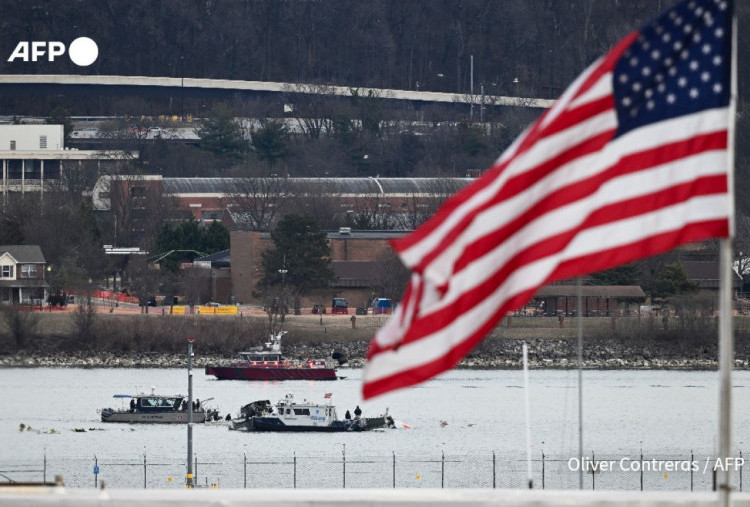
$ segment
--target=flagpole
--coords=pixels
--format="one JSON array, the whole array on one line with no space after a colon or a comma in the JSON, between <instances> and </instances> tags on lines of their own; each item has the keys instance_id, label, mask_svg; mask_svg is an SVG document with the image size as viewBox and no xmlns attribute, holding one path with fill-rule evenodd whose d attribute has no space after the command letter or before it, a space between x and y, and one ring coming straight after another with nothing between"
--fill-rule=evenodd
<instances>
[{"instance_id":1,"label":"flagpole","mask_svg":"<svg viewBox=\"0 0 750 507\"><path fill-rule=\"evenodd\" d=\"M727 458L731 457L732 435L732 391L733 345L732 314L731 303L732 299L731 274L732 270L731 261L731 239L722 239L720 247L719 333L719 456L723 465L718 471L719 476L718 485L721 506L728 506L730 502L731 474L728 468L729 462Z\"/></svg>"},{"instance_id":2,"label":"flagpole","mask_svg":"<svg viewBox=\"0 0 750 507\"><path fill-rule=\"evenodd\" d=\"M718 485L720 505L730 506L731 478L727 458L731 457L732 437L732 371L734 364L734 342L732 316L732 264L734 225L734 191L735 133L737 86L737 24L736 13L733 13L732 28L732 52L728 134L727 165L727 173L731 213L729 217L729 236L720 241L719 306L719 420L718 428L719 456L724 466L718 471L719 475Z\"/></svg>"},{"instance_id":3,"label":"flagpole","mask_svg":"<svg viewBox=\"0 0 750 507\"><path fill-rule=\"evenodd\" d=\"M583 358L583 342L582 299L582 282L580 277L577 277L576 292L577 326L578 348L578 436L579 450L578 459L583 460L583 399L582 380ZM579 489L583 490L583 467L579 467Z\"/></svg>"},{"instance_id":4,"label":"flagpole","mask_svg":"<svg viewBox=\"0 0 750 507\"><path fill-rule=\"evenodd\" d=\"M529 387L528 364L528 348L526 343L524 342L522 347L523 363L524 390L525 396L526 437L527 445L527 472L528 488L533 490L533 478L531 454L531 441L530 418L530 398Z\"/></svg>"}]
</instances>

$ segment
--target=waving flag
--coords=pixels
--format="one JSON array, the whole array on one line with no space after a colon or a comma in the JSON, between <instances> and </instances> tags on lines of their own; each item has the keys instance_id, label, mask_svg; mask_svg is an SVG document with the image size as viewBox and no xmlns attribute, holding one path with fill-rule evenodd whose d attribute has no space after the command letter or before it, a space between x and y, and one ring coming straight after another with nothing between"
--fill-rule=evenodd
<instances>
[{"instance_id":1,"label":"waving flag","mask_svg":"<svg viewBox=\"0 0 750 507\"><path fill-rule=\"evenodd\" d=\"M620 42L609 53L592 64L536 122L523 133L482 177L448 200L435 216L409 235L392 243L412 275L399 307L369 345L362 392L365 399L424 381L456 365L508 312L522 307L544 283L606 269L669 250L680 244L729 235L733 212L727 152L730 118L731 46L732 3L728 0L684 0Z\"/></svg>"},{"instance_id":2,"label":"waving flag","mask_svg":"<svg viewBox=\"0 0 750 507\"><path fill-rule=\"evenodd\" d=\"M325 393L324 396L325 399L329 399L332 398L332 393Z\"/></svg>"}]
</instances>

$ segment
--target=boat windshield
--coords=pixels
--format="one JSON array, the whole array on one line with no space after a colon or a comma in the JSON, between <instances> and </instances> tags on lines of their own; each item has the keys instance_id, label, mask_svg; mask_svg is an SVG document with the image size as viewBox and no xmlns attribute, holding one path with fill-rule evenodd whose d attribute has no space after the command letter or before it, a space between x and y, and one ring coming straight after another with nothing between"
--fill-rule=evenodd
<instances>
[{"instance_id":1,"label":"boat windshield","mask_svg":"<svg viewBox=\"0 0 750 507\"><path fill-rule=\"evenodd\" d=\"M142 407L164 408L175 407L179 407L180 401L181 403L181 398L147 397L139 399L139 405Z\"/></svg>"}]
</instances>

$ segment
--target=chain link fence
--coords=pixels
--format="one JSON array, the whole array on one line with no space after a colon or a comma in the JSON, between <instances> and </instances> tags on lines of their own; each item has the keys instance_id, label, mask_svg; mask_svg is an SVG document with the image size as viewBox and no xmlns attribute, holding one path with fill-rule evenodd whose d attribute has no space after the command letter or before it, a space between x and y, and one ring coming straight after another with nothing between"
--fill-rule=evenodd
<instances>
[{"instance_id":1,"label":"chain link fence","mask_svg":"<svg viewBox=\"0 0 750 507\"><path fill-rule=\"evenodd\" d=\"M328 455L284 454L275 455L239 454L194 457L194 484L202 487L248 488L528 488L528 467L527 460L494 452L483 454L456 454L446 453L417 455L383 454L364 455L347 453L343 451ZM690 453L658 457L643 455L600 455L593 453L580 459L576 457L547 456L543 453L531 460L533 486L540 489L578 489L582 479L583 489L708 491L714 488L715 478L714 469L720 466L716 457ZM59 474L67 487L100 487L104 481L109 488L157 488L184 487L187 468L185 458L149 457L146 453L126 458L45 456L36 460L0 461L0 482L48 482ZM743 491L743 460L741 451L733 462L723 464L731 470L735 490Z\"/></svg>"}]
</instances>

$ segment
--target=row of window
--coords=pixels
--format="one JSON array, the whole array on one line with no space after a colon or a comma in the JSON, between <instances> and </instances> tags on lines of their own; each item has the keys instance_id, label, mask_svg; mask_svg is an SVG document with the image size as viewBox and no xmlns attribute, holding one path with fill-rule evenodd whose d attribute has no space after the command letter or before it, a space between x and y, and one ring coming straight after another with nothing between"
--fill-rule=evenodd
<instances>
[{"instance_id":1,"label":"row of window","mask_svg":"<svg viewBox=\"0 0 750 507\"><path fill-rule=\"evenodd\" d=\"M37 278L38 268L37 264L21 264L20 269L19 278ZM8 265L3 265L0 270L0 278L13 278L14 274L14 266Z\"/></svg>"},{"instance_id":2,"label":"row of window","mask_svg":"<svg viewBox=\"0 0 750 507\"><path fill-rule=\"evenodd\" d=\"M39 138L39 148L42 149L47 149L47 136L45 135L40 135ZM16 140L10 140L9 143L9 148L12 152L16 150Z\"/></svg>"}]
</instances>

